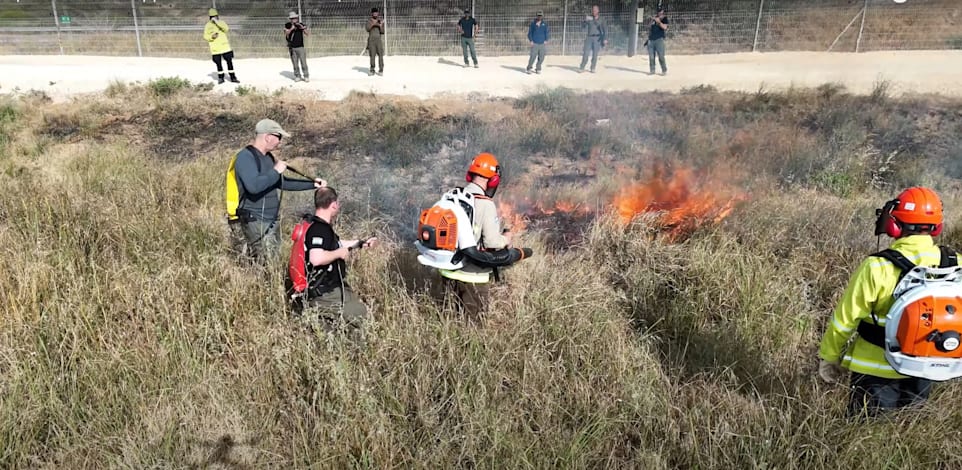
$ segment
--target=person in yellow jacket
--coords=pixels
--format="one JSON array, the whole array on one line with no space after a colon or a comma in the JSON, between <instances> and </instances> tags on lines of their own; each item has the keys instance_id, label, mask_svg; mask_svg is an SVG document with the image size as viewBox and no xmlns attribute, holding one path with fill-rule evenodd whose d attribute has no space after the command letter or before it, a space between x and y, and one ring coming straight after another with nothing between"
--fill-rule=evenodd
<instances>
[{"instance_id":1,"label":"person in yellow jacket","mask_svg":"<svg viewBox=\"0 0 962 470\"><path fill-rule=\"evenodd\" d=\"M866 258L854 273L826 328L819 349L819 377L827 383L839 383L847 368L851 373L849 411L850 417L864 413L873 416L883 412L921 403L928 399L932 385L929 380L901 375L886 360L883 349L885 318L895 299L891 296L903 272L881 252ZM954 263L958 253L937 247L932 238L941 232L943 224L943 207L938 195L930 188L914 187L905 190L877 211L876 235L884 233L896 240L889 246L915 265L936 267L950 258Z\"/></svg>"},{"instance_id":2,"label":"person in yellow jacket","mask_svg":"<svg viewBox=\"0 0 962 470\"><path fill-rule=\"evenodd\" d=\"M211 8L209 11L209 20L206 24L204 30L204 39L208 42L213 61L216 66L218 74L218 84L224 83L224 70L222 65L222 61L226 61L228 74L231 82L239 83L234 71L233 62L234 54L229 43L228 35L229 27L227 23L219 19L219 15L217 9Z\"/></svg>"},{"instance_id":3,"label":"person in yellow jacket","mask_svg":"<svg viewBox=\"0 0 962 470\"><path fill-rule=\"evenodd\" d=\"M496 206L492 199L500 182L500 166L496 158L490 153L481 153L474 158L467 171L466 178L469 184L464 187L464 191L474 195L475 200L472 221L472 230L480 252L490 253L510 247L512 240L512 233L503 231ZM463 268L456 270L439 270L445 290L448 294L453 296L458 307L468 319L475 322L479 321L488 302L490 281L494 268L481 265L471 257L467 257Z\"/></svg>"}]
</instances>

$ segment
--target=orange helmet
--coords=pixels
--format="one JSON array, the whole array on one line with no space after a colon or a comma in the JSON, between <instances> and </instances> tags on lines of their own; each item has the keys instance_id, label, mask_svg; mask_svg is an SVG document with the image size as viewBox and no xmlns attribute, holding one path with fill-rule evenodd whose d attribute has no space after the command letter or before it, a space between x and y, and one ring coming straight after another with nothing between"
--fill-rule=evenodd
<instances>
[{"instance_id":1,"label":"orange helmet","mask_svg":"<svg viewBox=\"0 0 962 470\"><path fill-rule=\"evenodd\" d=\"M877 222L876 234L885 233L894 238L900 237L905 227L914 232L918 231L927 232L934 236L941 233L943 221L943 207L938 195L931 189L923 187L911 187L901 192L896 199L887 202L883 208L877 211L879 218Z\"/></svg>"},{"instance_id":2,"label":"orange helmet","mask_svg":"<svg viewBox=\"0 0 962 470\"><path fill-rule=\"evenodd\" d=\"M468 173L478 175L488 179L500 174L500 168L497 159L491 153L479 153L471 163L468 169Z\"/></svg>"}]
</instances>

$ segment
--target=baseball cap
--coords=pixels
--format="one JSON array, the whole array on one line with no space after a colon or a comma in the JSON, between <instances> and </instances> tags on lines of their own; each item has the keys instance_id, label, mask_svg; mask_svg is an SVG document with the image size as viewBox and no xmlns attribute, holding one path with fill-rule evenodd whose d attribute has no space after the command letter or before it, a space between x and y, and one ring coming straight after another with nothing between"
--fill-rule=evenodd
<instances>
[{"instance_id":1,"label":"baseball cap","mask_svg":"<svg viewBox=\"0 0 962 470\"><path fill-rule=\"evenodd\" d=\"M462 12L464 12L464 14L470 14L470 9L466 9Z\"/></svg>"},{"instance_id":2,"label":"baseball cap","mask_svg":"<svg viewBox=\"0 0 962 470\"><path fill-rule=\"evenodd\" d=\"M292 12L289 13L289 19L298 18L299 16L297 13L292 11Z\"/></svg>"},{"instance_id":3,"label":"baseball cap","mask_svg":"<svg viewBox=\"0 0 962 470\"><path fill-rule=\"evenodd\" d=\"M538 11L536 15L537 16L544 16L543 13L543 11Z\"/></svg>"},{"instance_id":4,"label":"baseball cap","mask_svg":"<svg viewBox=\"0 0 962 470\"><path fill-rule=\"evenodd\" d=\"M264 134L279 134L286 138L292 136L282 128L276 121L268 119L263 119L257 123L255 128L255 132L257 135Z\"/></svg>"}]
</instances>

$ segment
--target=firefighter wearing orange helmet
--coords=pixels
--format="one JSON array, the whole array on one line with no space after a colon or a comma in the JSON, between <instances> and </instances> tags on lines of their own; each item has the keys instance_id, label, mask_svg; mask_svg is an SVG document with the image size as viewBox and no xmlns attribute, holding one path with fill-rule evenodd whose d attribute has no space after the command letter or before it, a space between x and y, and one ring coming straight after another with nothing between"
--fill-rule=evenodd
<instances>
[{"instance_id":1,"label":"firefighter wearing orange helmet","mask_svg":"<svg viewBox=\"0 0 962 470\"><path fill-rule=\"evenodd\" d=\"M852 276L822 338L818 355L820 359L818 373L821 379L829 383L840 383L846 369L851 372L849 411L850 417L862 414L875 415L881 412L921 403L928 398L933 384L930 380L902 375L886 359L884 349L886 316L895 301L893 293L905 271L897 265L905 264L904 259L917 266L942 267L957 265L956 251L937 246L932 239L943 230L943 206L938 196L932 189L912 186L877 210L876 235L885 234L895 239L888 249L870 256L863 261Z\"/></svg>"},{"instance_id":2,"label":"firefighter wearing orange helmet","mask_svg":"<svg viewBox=\"0 0 962 470\"><path fill-rule=\"evenodd\" d=\"M495 195L500 183L501 168L497 159L491 153L480 153L471 162L465 176L467 184L464 188L465 192L474 195L474 206L471 218L472 230L480 252L492 253L508 248L512 242L512 233L502 228L496 205L491 198ZM494 268L480 265L473 257L468 256L461 269L454 270L440 269L445 291L454 297L458 307L469 320L478 321L486 307L489 295L489 286Z\"/></svg>"}]
</instances>

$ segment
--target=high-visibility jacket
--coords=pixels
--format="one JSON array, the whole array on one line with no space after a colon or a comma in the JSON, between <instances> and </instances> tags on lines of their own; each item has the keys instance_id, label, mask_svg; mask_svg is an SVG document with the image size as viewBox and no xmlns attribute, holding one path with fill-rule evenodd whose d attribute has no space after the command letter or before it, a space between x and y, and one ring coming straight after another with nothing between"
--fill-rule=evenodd
<instances>
[{"instance_id":1,"label":"high-visibility jacket","mask_svg":"<svg viewBox=\"0 0 962 470\"><path fill-rule=\"evenodd\" d=\"M870 256L862 262L851 278L842 298L836 308L820 344L819 357L832 362L839 362L851 371L876 377L897 379L907 377L896 372L885 358L883 349L859 337L843 352L845 345L856 332L860 322L869 322L884 327L888 311L894 302L892 295L901 273L893 263L880 257ZM941 252L930 235L912 235L895 240L890 247L902 253L908 260L917 265L936 267L940 264Z\"/></svg>"},{"instance_id":2,"label":"high-visibility jacket","mask_svg":"<svg viewBox=\"0 0 962 470\"><path fill-rule=\"evenodd\" d=\"M223 54L232 50L228 39L228 34L229 28L226 22L218 20L206 22L204 30L204 38L209 44L211 55ZM217 33L217 38L213 37L214 33Z\"/></svg>"}]
</instances>

